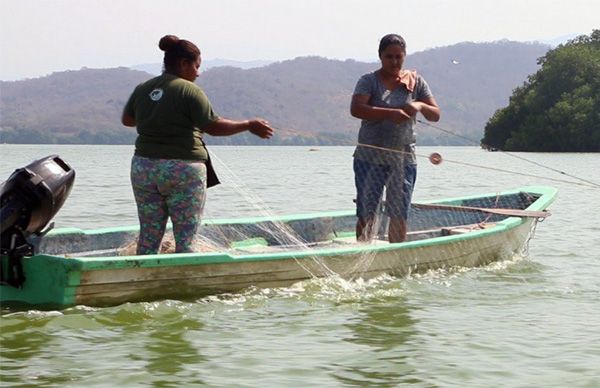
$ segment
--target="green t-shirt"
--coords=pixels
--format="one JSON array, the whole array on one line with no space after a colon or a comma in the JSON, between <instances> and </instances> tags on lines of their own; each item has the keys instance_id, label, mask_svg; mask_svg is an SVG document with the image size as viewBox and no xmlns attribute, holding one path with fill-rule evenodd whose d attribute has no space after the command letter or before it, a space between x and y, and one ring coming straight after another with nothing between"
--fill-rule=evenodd
<instances>
[{"instance_id":1,"label":"green t-shirt","mask_svg":"<svg viewBox=\"0 0 600 388\"><path fill-rule=\"evenodd\" d=\"M144 157L166 159L199 160L207 160L208 154L202 142L202 128L218 119L207 97L200 87L189 81L170 74L164 74L138 85L130 97L125 107L125 112L135 118L138 135L136 142L135 154Z\"/></svg>"}]
</instances>

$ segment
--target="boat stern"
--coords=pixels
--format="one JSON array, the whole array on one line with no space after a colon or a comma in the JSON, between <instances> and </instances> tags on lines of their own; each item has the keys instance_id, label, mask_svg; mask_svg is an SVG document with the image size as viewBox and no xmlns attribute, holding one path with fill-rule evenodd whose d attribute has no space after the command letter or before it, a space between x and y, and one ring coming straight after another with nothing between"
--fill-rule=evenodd
<instances>
[{"instance_id":1,"label":"boat stern","mask_svg":"<svg viewBox=\"0 0 600 388\"><path fill-rule=\"evenodd\" d=\"M0 285L0 303L3 307L8 306L12 307L43 306L50 308L57 307L62 307L75 304L75 295L80 276L80 263L76 260L60 257L44 255L36 255L31 257L26 257L22 259L23 272L25 276L25 280L21 286L17 287L7 284ZM2 271L10 270L8 256L1 256Z\"/></svg>"}]
</instances>

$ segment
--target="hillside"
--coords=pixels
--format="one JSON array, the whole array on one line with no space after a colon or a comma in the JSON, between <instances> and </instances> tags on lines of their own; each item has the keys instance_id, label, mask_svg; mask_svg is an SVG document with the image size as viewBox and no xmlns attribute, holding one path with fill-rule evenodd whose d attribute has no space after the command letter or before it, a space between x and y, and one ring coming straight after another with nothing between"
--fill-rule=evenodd
<instances>
[{"instance_id":1,"label":"hillside","mask_svg":"<svg viewBox=\"0 0 600 388\"><path fill-rule=\"evenodd\" d=\"M360 122L349 115L350 97L359 75L379 68L377 63L332 60L319 57L302 57L257 68L213 67L202 73L197 82L205 90L218 114L231 118L265 117L280 131L270 144L353 144ZM147 73L126 68L104 69L85 69L55 73L47 77L10 82L0 82L2 123L0 141L10 143L77 143L126 144L134 142L135 131L121 126L120 117L122 107L134 86L151 76ZM550 47L545 45L503 41L491 43L465 43L408 54L406 68L415 68L427 79L442 110L442 119L437 126L477 141L482 137L484 125L494 112L507 104L512 91L538 69L537 59L545 54ZM456 136L450 136L438 130L419 125L419 144L474 144ZM233 137L206 139L209 144L257 144L257 140L251 136L240 135Z\"/></svg>"},{"instance_id":2,"label":"hillside","mask_svg":"<svg viewBox=\"0 0 600 388\"><path fill-rule=\"evenodd\" d=\"M486 148L494 148L509 151L554 152L600 152L600 29L594 31L589 35L582 35L547 52L539 61L541 68L534 74L530 76L525 84L514 91L507 106L496 111L485 127L485 134L482 140Z\"/></svg>"},{"instance_id":3,"label":"hillside","mask_svg":"<svg viewBox=\"0 0 600 388\"><path fill-rule=\"evenodd\" d=\"M54 73L46 77L17 81L0 83L2 122L1 142L12 143L34 143L130 144L135 137L131 129L123 127L120 123L121 113L129 92L138 84L149 77L147 73L121 68L114 69L86 69Z\"/></svg>"}]
</instances>

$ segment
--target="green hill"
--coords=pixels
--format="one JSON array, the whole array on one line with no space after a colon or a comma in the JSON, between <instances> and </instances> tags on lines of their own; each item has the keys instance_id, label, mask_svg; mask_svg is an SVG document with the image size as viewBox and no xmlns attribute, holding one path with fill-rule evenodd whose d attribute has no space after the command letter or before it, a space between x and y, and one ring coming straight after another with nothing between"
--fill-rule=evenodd
<instances>
[{"instance_id":1,"label":"green hill","mask_svg":"<svg viewBox=\"0 0 600 388\"><path fill-rule=\"evenodd\" d=\"M279 130L275 138L266 143L248 135L207 139L208 144L354 144L360 121L349 115L350 98L355 84L360 75L378 69L378 63L333 60L319 57L301 57L258 68L242 69L231 67L216 67L203 72L196 82L205 90L218 114L230 118L265 117ZM126 68L102 69L85 69L55 73L45 77L20 81L0 82L2 115L0 141L7 143L55 143L130 144L135 140L135 130L120 125L121 110L132 89L139 83L150 77L147 73ZM465 43L408 54L406 68L415 68L427 79L442 110L442 120L435 125L477 142L482 136L486 122L496 110L506 105L513 90L523 84L527 77L538 69L537 60L549 50L547 45L501 41L492 43ZM417 138L421 145L443 145L474 144L458 136L453 136L420 124Z\"/></svg>"},{"instance_id":2,"label":"green hill","mask_svg":"<svg viewBox=\"0 0 600 388\"><path fill-rule=\"evenodd\" d=\"M512 151L563 152L600 152L600 30L594 30L590 36L582 35L550 51L540 59L541 68L520 88L515 89L508 106L497 111L487 123L482 141L486 147Z\"/></svg>"}]
</instances>

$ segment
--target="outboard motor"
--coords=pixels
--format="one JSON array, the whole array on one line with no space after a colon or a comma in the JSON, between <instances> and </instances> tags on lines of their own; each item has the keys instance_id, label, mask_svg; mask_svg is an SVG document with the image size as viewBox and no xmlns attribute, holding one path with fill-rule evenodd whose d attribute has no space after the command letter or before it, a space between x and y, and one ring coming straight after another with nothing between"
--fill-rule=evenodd
<instances>
[{"instance_id":1,"label":"outboard motor","mask_svg":"<svg viewBox=\"0 0 600 388\"><path fill-rule=\"evenodd\" d=\"M6 181L0 185L0 284L21 288L25 280L22 264L23 257L35 255L34 246L29 239L32 235L41 236L47 233L54 225L49 223L63 205L71 190L75 176L75 171L57 155L51 155L44 158L37 160L22 168L15 170Z\"/></svg>"}]
</instances>

